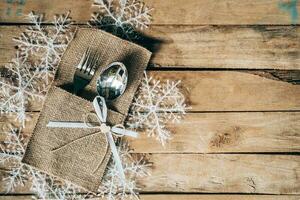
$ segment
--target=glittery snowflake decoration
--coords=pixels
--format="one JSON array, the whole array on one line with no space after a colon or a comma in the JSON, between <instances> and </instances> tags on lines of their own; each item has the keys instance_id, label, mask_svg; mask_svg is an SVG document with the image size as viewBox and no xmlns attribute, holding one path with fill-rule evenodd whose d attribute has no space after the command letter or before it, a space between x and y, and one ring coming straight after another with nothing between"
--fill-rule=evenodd
<instances>
[{"instance_id":1,"label":"glittery snowflake decoration","mask_svg":"<svg viewBox=\"0 0 300 200\"><path fill-rule=\"evenodd\" d=\"M46 28L42 26L43 17L31 13L29 16L30 22L35 25L27 29L20 37L15 39L18 45L18 51L15 59L1 71L0 88L0 113L14 113L24 128L26 116L25 112L27 108L31 106L31 102L35 102L42 101L46 92L49 88L49 83L53 80L56 69L62 54L71 40L73 35L70 29L71 22L68 14L55 17L53 26ZM7 192L12 192L23 186L31 185L31 191L35 193L37 199L85 199L93 196L93 195L67 181L63 181L57 178L37 170L28 165L21 162L28 139L23 136L19 126L18 129L13 129L4 133L6 137L4 141L0 141L0 167L6 170L6 176L1 180ZM111 161L103 179L98 181L101 183L98 196L111 200L118 199L138 199L138 188L136 182L136 178L148 175L147 169L149 165L143 158L135 158L126 143L120 142L118 146L120 156L122 161L126 176L126 180L124 183L116 169L115 162Z\"/></svg>"},{"instance_id":2,"label":"glittery snowflake decoration","mask_svg":"<svg viewBox=\"0 0 300 200\"><path fill-rule=\"evenodd\" d=\"M94 0L94 4L98 9L98 11L92 15L92 18L89 23L91 26L95 26L99 28L126 39L133 40L138 37L136 30L142 30L148 28L151 22L151 16L150 14L151 10L143 2L136 0Z\"/></svg>"},{"instance_id":3,"label":"glittery snowflake decoration","mask_svg":"<svg viewBox=\"0 0 300 200\"><path fill-rule=\"evenodd\" d=\"M113 160L110 162L107 170L103 178L103 180L99 188L99 194L102 198L106 197L108 200L127 199L131 200L132 199L139 199L138 194L138 187L136 183L136 178L141 177L149 176L149 172L148 172L150 165L144 157L134 158L133 153L126 142L121 141L118 147L120 158L122 162L126 178L125 182L123 181L121 176L118 171L117 166Z\"/></svg>"},{"instance_id":4,"label":"glittery snowflake decoration","mask_svg":"<svg viewBox=\"0 0 300 200\"><path fill-rule=\"evenodd\" d=\"M68 14L55 17L54 24L51 28L46 28L41 26L43 17L30 13L29 16L30 22L34 24L34 26L28 28L20 37L15 39L18 46L18 51L15 59L13 59L11 64L8 65L2 70L0 80L0 113L17 113L18 119L24 126L25 118L25 110L29 107L31 99L38 100L43 100L45 92L47 91L49 84L53 78L57 66L61 56L72 37L69 28L71 22Z\"/></svg>"},{"instance_id":5,"label":"glittery snowflake decoration","mask_svg":"<svg viewBox=\"0 0 300 200\"><path fill-rule=\"evenodd\" d=\"M65 15L58 15L54 17L53 26L45 27L42 26L43 21L43 15L37 15L32 12L28 15L30 24L31 23L35 25L29 27L19 38L14 39L17 44L20 55L34 63L38 67L42 77L48 84L49 78L53 78L55 70L60 60L62 54L68 45L69 41L73 38L73 34L70 30L71 20L68 13Z\"/></svg>"},{"instance_id":6,"label":"glittery snowflake decoration","mask_svg":"<svg viewBox=\"0 0 300 200\"><path fill-rule=\"evenodd\" d=\"M11 129L11 133L7 134L5 141L0 144L0 163L1 167L5 168L5 167L9 166L10 170L7 170L7 176L3 178L2 182L4 183L6 190L7 193L12 191L17 187L20 185L25 185L26 183L29 179L28 178L30 173L21 162L21 160L23 156L25 151L24 148L24 141L22 136L19 131Z\"/></svg>"},{"instance_id":7,"label":"glittery snowflake decoration","mask_svg":"<svg viewBox=\"0 0 300 200\"><path fill-rule=\"evenodd\" d=\"M31 191L35 193L38 199L53 199L57 200L64 199L83 199L93 197L94 195L78 187L67 181L63 181L35 169L28 165L21 162L22 158L25 153L25 149L28 139L24 137L20 131L16 129L12 129L6 133L6 139L0 143L0 167L6 170L7 177L6 175L2 180L2 184L5 185L6 192L12 192L21 187L31 184ZM110 162L99 188L97 196L99 196L104 199L113 200L120 199L124 200L131 199L139 199L138 192L138 188L136 182L136 177L143 177L149 175L148 171L150 164L146 161L144 157L137 158L132 152L126 142L121 141L118 146L119 153L126 176L125 182L123 182L118 170L113 160Z\"/></svg>"},{"instance_id":8,"label":"glittery snowflake decoration","mask_svg":"<svg viewBox=\"0 0 300 200\"><path fill-rule=\"evenodd\" d=\"M3 178L2 182L5 186L7 193L14 191L19 187L31 184L31 191L37 194L38 199L72 199L82 199L90 194L81 195L76 193L80 192L80 189L69 182L63 182L53 177L39 171L35 169L28 165L21 163L22 158L25 152L25 149L28 139L23 136L20 130L12 129L5 133L1 133L6 135L6 139L0 143L0 164L1 168L6 169L7 176Z\"/></svg>"},{"instance_id":9,"label":"glittery snowflake decoration","mask_svg":"<svg viewBox=\"0 0 300 200\"><path fill-rule=\"evenodd\" d=\"M43 82L41 78L41 73L38 67L35 67L26 62L26 59L22 58L17 54L16 58L12 60L12 63L6 66L5 70L2 72L4 77L0 77L0 113L17 113L17 118L24 126L25 120L25 112L30 100L34 99L38 102L44 99L44 95L46 91L47 86Z\"/></svg>"},{"instance_id":10,"label":"glittery snowflake decoration","mask_svg":"<svg viewBox=\"0 0 300 200\"><path fill-rule=\"evenodd\" d=\"M166 127L166 123L170 122L174 123L179 122L182 117L186 112L187 107L185 103L185 97L180 91L178 87L180 81L175 82L167 80L166 83L160 83L160 81L155 80L151 77L148 77L145 72L144 78L142 82L138 92L132 104L131 110L127 121L127 125L131 128L138 129L145 129L149 136L153 136L165 146L166 141L170 139L171 135L170 131Z\"/></svg>"}]
</instances>

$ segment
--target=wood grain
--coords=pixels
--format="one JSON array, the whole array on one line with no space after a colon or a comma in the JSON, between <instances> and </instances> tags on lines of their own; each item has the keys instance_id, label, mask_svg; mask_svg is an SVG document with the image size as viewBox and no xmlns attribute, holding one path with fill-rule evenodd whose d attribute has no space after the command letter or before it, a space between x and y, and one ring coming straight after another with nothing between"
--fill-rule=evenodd
<instances>
[{"instance_id":1,"label":"wood grain","mask_svg":"<svg viewBox=\"0 0 300 200\"><path fill-rule=\"evenodd\" d=\"M0 59L0 66L3 66L11 61L12 57L13 59L16 53L16 45L13 40L13 38L18 37L22 34L21 33L26 29L15 26L10 26L12 27L6 26L0 26L0 52L1 50Z\"/></svg>"},{"instance_id":2,"label":"wood grain","mask_svg":"<svg viewBox=\"0 0 300 200\"><path fill-rule=\"evenodd\" d=\"M170 123L166 126L172 133L172 138L164 147L154 138L148 138L145 132L140 132L140 137L133 139L128 138L130 147L137 153L228 153L239 153L244 152L248 153L267 152L300 152L300 112L248 112L246 113L188 113L184 118L181 123L175 124ZM39 113L27 113L27 118L25 127L22 131L26 138L30 137L38 118ZM13 116L2 116L0 119L0 130L3 132L9 131L9 127L18 127L21 125L15 121ZM6 138L4 134L0 138L0 142Z\"/></svg>"},{"instance_id":3,"label":"wood grain","mask_svg":"<svg viewBox=\"0 0 300 200\"><path fill-rule=\"evenodd\" d=\"M300 28L289 26L224 26L153 26L146 34L151 38L155 38L151 44L154 53L152 63L162 66L171 66L176 67L195 68L199 67L204 68L215 68L252 69L300 69L300 45L299 41L300 35Z\"/></svg>"},{"instance_id":4,"label":"wood grain","mask_svg":"<svg viewBox=\"0 0 300 200\"><path fill-rule=\"evenodd\" d=\"M197 192L220 193L246 193L299 194L300 190L300 182L299 178L300 168L300 156L259 155L214 155L208 154L204 155L194 154L154 154L150 156L150 161L153 162L153 168L151 176L139 179L143 191L155 192Z\"/></svg>"},{"instance_id":5,"label":"wood grain","mask_svg":"<svg viewBox=\"0 0 300 200\"><path fill-rule=\"evenodd\" d=\"M147 177L138 178L138 185L141 189L141 193L150 192L155 192L159 193L163 192L204 193L234 193L277 194L300 194L300 157L291 155L259 155L237 154L230 155L222 154L153 154L146 156L153 165L150 171L151 176ZM24 187L20 187L16 192L28 193L31 184L28 184ZM4 184L0 184L0 193L5 193Z\"/></svg>"},{"instance_id":6,"label":"wood grain","mask_svg":"<svg viewBox=\"0 0 300 200\"><path fill-rule=\"evenodd\" d=\"M153 10L152 15L154 24L206 24L228 24L232 25L241 24L290 24L299 23L298 18L294 16L296 11L300 7L297 1L293 3L287 0L263 0L265 1L257 0L248 1L232 0L225 0L221 1L217 0L150 0L144 0L145 4L154 9ZM93 0L76 0L78 1L66 0L62 1L58 0L46 0L42 1L30 0L25 1L1 1L0 6L1 9L0 22L8 22L21 23L26 21L23 15L27 14L32 11L35 11L41 13L46 13L47 18L51 18L54 14L65 13L70 10L72 11L72 18L78 23L86 23L91 17L91 13L96 10L91 7ZM284 9L283 7L288 7L288 9ZM20 4L19 2L25 2Z\"/></svg>"},{"instance_id":7,"label":"wood grain","mask_svg":"<svg viewBox=\"0 0 300 200\"><path fill-rule=\"evenodd\" d=\"M144 0L146 4L153 8L153 26L142 34L144 39L137 41L154 52L151 64L153 71L149 72L154 78L161 80L182 80L181 89L187 98L187 102L192 108L180 125L166 124L174 134L172 141L163 148L153 139L149 139L144 135L136 140L130 140L130 146L138 153L151 153L146 156L153 163L152 176L138 179L142 193L220 193L218 194L142 194L141 200L163 199L178 200L235 200L239 199L248 200L293 200L300 199L300 144L299 134L300 128L300 85L294 85L280 81L284 80L298 83L300 79L300 27L284 25L300 24L296 13L300 6L297 0L254 0L250 1L230 0ZM31 0L0 1L0 23L27 23L24 15L33 10L46 15L46 19L50 20L54 14L65 13L69 10L75 23L86 24L95 8L91 8L92 0L45 0L41 1ZM12 38L19 36L26 26L8 26L0 24L0 67L10 61L16 51ZM37 120L39 112L28 113L26 126L22 131L29 139ZM19 126L12 116L0 115L0 129L1 133L13 126ZM30 193L28 183L25 187L16 189L17 196L0 196L3 200L18 199L31 199L31 195L20 195ZM41 111L41 102L32 101L29 111ZM251 69L271 69L294 70L295 74L278 71L252 71ZM169 67L175 71L160 71L161 67ZM5 173L5 167L0 169L0 180ZM0 182L0 193L4 193L3 182ZM0 134L0 142L4 139L5 134ZM206 71L202 69L216 69L220 71ZM243 71L225 71L228 69L243 70ZM259 194L282 194L280 195L257 195ZM240 195L246 192L253 195Z\"/></svg>"},{"instance_id":8,"label":"wood grain","mask_svg":"<svg viewBox=\"0 0 300 200\"><path fill-rule=\"evenodd\" d=\"M162 81L167 80L181 80L182 90L186 97L188 105L192 107L191 111L256 111L289 110L299 110L300 106L300 86L264 78L254 75L245 73L226 71L196 71L192 72L174 71L162 71L158 72L150 72L150 75L157 79Z\"/></svg>"},{"instance_id":9,"label":"wood grain","mask_svg":"<svg viewBox=\"0 0 300 200\"><path fill-rule=\"evenodd\" d=\"M130 139L130 146L135 152L142 153L199 153L242 152L300 152L300 113L260 113L188 113L185 117L179 124L168 123L167 127L172 133L172 139L163 147L156 139L147 137L146 134L142 134L140 138L136 139Z\"/></svg>"},{"instance_id":10,"label":"wood grain","mask_svg":"<svg viewBox=\"0 0 300 200\"><path fill-rule=\"evenodd\" d=\"M195 194L191 194L163 195L147 194L143 194L139 196L141 200L194 200L299 200L300 196L296 195L243 195L213 195ZM0 200L31 200L35 197L32 195L20 195L16 196L13 195L9 196L0 196ZM102 199L96 198L92 198L89 200L100 200Z\"/></svg>"},{"instance_id":11,"label":"wood grain","mask_svg":"<svg viewBox=\"0 0 300 200\"><path fill-rule=\"evenodd\" d=\"M178 194L176 195L141 195L141 200L299 200L300 196L292 195L265 195L213 195L193 194L190 195L186 194Z\"/></svg>"},{"instance_id":12,"label":"wood grain","mask_svg":"<svg viewBox=\"0 0 300 200\"><path fill-rule=\"evenodd\" d=\"M298 111L300 108L300 85L295 85L288 83L264 78L253 74L230 71L158 71L150 71L149 74L154 78L163 82L167 80L172 80L176 81L181 80L180 88L186 98L186 102L191 108L189 111L199 112L240 111ZM27 111L40 111L42 106L41 102L36 102L32 101Z\"/></svg>"},{"instance_id":13,"label":"wood grain","mask_svg":"<svg viewBox=\"0 0 300 200\"><path fill-rule=\"evenodd\" d=\"M294 26L256 26L258 27L229 26L153 26L142 38L139 43L154 52L151 62L152 66L196 68L207 68L256 69L300 69L300 45L299 41L300 35L300 27ZM17 37L25 30L26 26L0 26L0 49L3 53L0 56L0 65L4 65L14 57L16 50L16 44L12 39Z\"/></svg>"}]
</instances>

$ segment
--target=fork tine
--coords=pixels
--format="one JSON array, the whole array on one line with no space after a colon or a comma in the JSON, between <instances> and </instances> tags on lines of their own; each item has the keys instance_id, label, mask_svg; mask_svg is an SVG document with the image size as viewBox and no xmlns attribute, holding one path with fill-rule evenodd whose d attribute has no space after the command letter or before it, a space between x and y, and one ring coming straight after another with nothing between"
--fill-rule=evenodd
<instances>
[{"instance_id":1,"label":"fork tine","mask_svg":"<svg viewBox=\"0 0 300 200\"><path fill-rule=\"evenodd\" d=\"M88 70L87 71L88 75L90 72L93 68L95 64L95 61L97 57L97 51L94 51L93 54L93 56L90 61Z\"/></svg>"},{"instance_id":2,"label":"fork tine","mask_svg":"<svg viewBox=\"0 0 300 200\"><path fill-rule=\"evenodd\" d=\"M88 59L89 61L92 52L90 47L89 47L84 61L82 65L81 71L85 72L87 67Z\"/></svg>"},{"instance_id":3,"label":"fork tine","mask_svg":"<svg viewBox=\"0 0 300 200\"><path fill-rule=\"evenodd\" d=\"M86 55L89 49L88 47L82 56L80 61L78 65L77 66L78 69L80 70L83 66L84 60L85 62Z\"/></svg>"},{"instance_id":4,"label":"fork tine","mask_svg":"<svg viewBox=\"0 0 300 200\"><path fill-rule=\"evenodd\" d=\"M96 55L94 51L93 52L92 50L91 55L88 60L86 70L83 72L88 74L91 69L93 62L94 59Z\"/></svg>"},{"instance_id":5,"label":"fork tine","mask_svg":"<svg viewBox=\"0 0 300 200\"><path fill-rule=\"evenodd\" d=\"M95 57L92 64L91 69L89 72L89 74L93 76L95 72L95 71L98 66L100 59L99 53L97 50L95 53Z\"/></svg>"}]
</instances>

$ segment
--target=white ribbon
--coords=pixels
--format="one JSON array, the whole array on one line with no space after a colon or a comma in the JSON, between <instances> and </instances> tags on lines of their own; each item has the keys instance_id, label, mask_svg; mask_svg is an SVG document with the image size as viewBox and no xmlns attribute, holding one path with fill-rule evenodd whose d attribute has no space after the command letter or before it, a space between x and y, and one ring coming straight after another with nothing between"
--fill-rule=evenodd
<instances>
[{"instance_id":1,"label":"white ribbon","mask_svg":"<svg viewBox=\"0 0 300 200\"><path fill-rule=\"evenodd\" d=\"M138 137L138 133L133 131L127 130L125 129L123 125L119 124L112 127L111 127L106 124L107 114L107 108L106 103L104 98L100 96L96 96L93 101L93 105L96 113L95 115L97 118L99 122L99 124L95 123L79 122L75 122L51 121L50 120L46 127L67 128L93 128L100 129L102 133L106 135L108 141L115 161L118 170L123 181L125 181L125 175L121 160L116 147L112 134L113 134L120 137L125 136L123 135L134 137Z\"/></svg>"}]
</instances>

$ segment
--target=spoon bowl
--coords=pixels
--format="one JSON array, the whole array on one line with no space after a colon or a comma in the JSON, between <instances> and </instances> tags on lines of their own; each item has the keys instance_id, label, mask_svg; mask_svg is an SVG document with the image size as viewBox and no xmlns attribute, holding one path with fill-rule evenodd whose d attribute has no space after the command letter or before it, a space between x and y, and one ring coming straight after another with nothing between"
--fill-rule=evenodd
<instances>
[{"instance_id":1,"label":"spoon bowl","mask_svg":"<svg viewBox=\"0 0 300 200\"><path fill-rule=\"evenodd\" d=\"M128 72L124 64L120 62L113 62L101 73L97 81L97 91L100 96L104 97L106 101L113 101L124 93L127 86L128 76Z\"/></svg>"}]
</instances>

